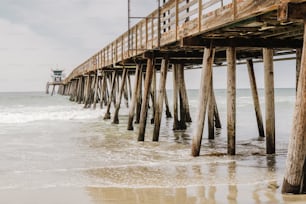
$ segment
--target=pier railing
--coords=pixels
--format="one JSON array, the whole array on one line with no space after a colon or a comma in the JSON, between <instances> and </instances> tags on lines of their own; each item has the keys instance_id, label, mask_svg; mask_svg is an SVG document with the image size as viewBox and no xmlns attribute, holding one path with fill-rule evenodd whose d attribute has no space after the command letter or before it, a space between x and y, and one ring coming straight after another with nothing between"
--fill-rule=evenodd
<instances>
[{"instance_id":1,"label":"pier railing","mask_svg":"<svg viewBox=\"0 0 306 204\"><path fill-rule=\"evenodd\" d=\"M275 9L282 0L273 0L261 1L258 5L257 10L247 10L257 3L252 0L168 0L161 8L154 11L145 18L132 27L131 29L120 36L101 50L96 53L72 71L65 81L67 82L76 77L95 70L109 67L125 60L141 54L148 50L158 49L170 44L176 42L185 37L207 32L220 26L235 22L235 19L243 19L244 17L254 15L261 11L265 11Z\"/></svg>"}]
</instances>

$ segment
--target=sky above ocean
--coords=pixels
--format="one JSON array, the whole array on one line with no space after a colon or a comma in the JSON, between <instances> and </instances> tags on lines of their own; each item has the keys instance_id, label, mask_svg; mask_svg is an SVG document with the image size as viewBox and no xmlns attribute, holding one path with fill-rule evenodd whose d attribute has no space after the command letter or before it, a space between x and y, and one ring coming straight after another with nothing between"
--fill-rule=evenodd
<instances>
[{"instance_id":1,"label":"sky above ocean","mask_svg":"<svg viewBox=\"0 0 306 204\"><path fill-rule=\"evenodd\" d=\"M51 69L61 68L65 70L66 76L76 67L106 45L115 39L127 30L127 0L93 0L89 1L79 0L74 0L55 2L51 0L2 0L0 10L0 54L1 58L0 63L0 92L19 91L43 91L46 83L50 79ZM275 87L294 87L295 83L295 63L293 60L286 62L275 62ZM131 16L146 16L157 7L157 0L131 0ZM199 88L200 69L186 72L187 88L194 89ZM248 88L248 79L247 72L244 65L237 68L237 88ZM226 88L226 68L215 69L214 79L215 81L215 88ZM263 87L263 74L262 65L258 64L255 68L259 87ZM169 81L171 81L171 76L169 76ZM169 84L167 88L172 88Z\"/></svg>"}]
</instances>

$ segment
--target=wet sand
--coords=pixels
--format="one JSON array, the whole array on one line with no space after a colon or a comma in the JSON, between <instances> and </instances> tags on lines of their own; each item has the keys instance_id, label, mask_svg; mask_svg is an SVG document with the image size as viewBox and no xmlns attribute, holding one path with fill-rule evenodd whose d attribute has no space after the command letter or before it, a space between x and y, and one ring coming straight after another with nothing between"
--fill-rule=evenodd
<instances>
[{"instance_id":1,"label":"wet sand","mask_svg":"<svg viewBox=\"0 0 306 204\"><path fill-rule=\"evenodd\" d=\"M292 195L281 195L278 189L275 189L275 182L252 185L232 185L204 186L181 188L114 188L110 187L104 188L95 187L79 188L71 187L59 188L55 187L44 189L32 189L10 190L0 191L0 199L1 203L20 204L38 204L42 203L47 204L65 204L69 203L80 204L141 204L145 203L148 204L164 203L171 204L191 204L204 203L211 204L218 203L216 204L228 203L232 204L241 203L253 203L257 204L262 203L276 204L277 203L300 204L305 203L306 195L290 196Z\"/></svg>"}]
</instances>

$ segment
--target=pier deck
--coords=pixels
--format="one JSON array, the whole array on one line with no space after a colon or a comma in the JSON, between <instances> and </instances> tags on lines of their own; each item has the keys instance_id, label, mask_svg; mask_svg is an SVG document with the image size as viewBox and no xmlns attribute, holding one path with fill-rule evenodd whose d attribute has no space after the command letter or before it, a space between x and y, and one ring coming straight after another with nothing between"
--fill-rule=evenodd
<instances>
[{"instance_id":1,"label":"pier deck","mask_svg":"<svg viewBox=\"0 0 306 204\"><path fill-rule=\"evenodd\" d=\"M251 58L262 58L261 47L278 48L275 54L285 54L293 49L302 47L303 31L303 19L291 21L288 12L295 13L291 10L296 6L303 10L305 6L305 1L261 0L263 1L243 0L211 0L207 1L203 0L169 0L160 10L156 10L119 37L78 66L73 71L66 79L66 83L79 76L101 69L122 68L123 65L128 66L135 66L135 62L144 61L147 53L155 53L156 58L160 58L166 53L173 62L184 60L185 64L201 64L203 57L203 47L211 44L217 48L215 61L225 61L226 57L225 52L226 47L231 46L238 47L237 54L237 59ZM158 19L160 15L160 27Z\"/></svg>"}]
</instances>

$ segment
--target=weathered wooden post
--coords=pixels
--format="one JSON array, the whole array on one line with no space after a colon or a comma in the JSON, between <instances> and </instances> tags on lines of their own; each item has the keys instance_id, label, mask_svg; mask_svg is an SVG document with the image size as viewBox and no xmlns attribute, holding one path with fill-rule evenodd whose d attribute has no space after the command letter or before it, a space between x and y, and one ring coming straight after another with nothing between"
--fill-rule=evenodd
<instances>
[{"instance_id":1,"label":"weathered wooden post","mask_svg":"<svg viewBox=\"0 0 306 204\"><path fill-rule=\"evenodd\" d=\"M49 94L49 82L47 82L46 87L46 94Z\"/></svg>"},{"instance_id":2,"label":"weathered wooden post","mask_svg":"<svg viewBox=\"0 0 306 204\"><path fill-rule=\"evenodd\" d=\"M80 78L79 76L78 82L79 80L78 84L77 93L77 97L76 101L77 103L81 103L81 99L82 95L81 97L82 93L82 82L83 84L82 80L83 82L82 77L83 79L82 75Z\"/></svg>"},{"instance_id":3,"label":"weathered wooden post","mask_svg":"<svg viewBox=\"0 0 306 204\"><path fill-rule=\"evenodd\" d=\"M254 107L255 112L256 116L258 129L259 135L259 137L265 137L263 122L261 110L259 100L257 88L255 75L254 72L253 61L250 59L248 59L247 62L248 71L250 84L252 95Z\"/></svg>"},{"instance_id":4,"label":"weathered wooden post","mask_svg":"<svg viewBox=\"0 0 306 204\"><path fill-rule=\"evenodd\" d=\"M266 121L266 150L267 154L274 154L275 152L275 118L274 97L274 82L273 61L273 49L267 48L263 48L264 70L265 93L265 107L266 115L265 113Z\"/></svg>"},{"instance_id":5,"label":"weathered wooden post","mask_svg":"<svg viewBox=\"0 0 306 204\"><path fill-rule=\"evenodd\" d=\"M98 71L97 69L96 74L94 85L94 92L93 105L93 109L96 109L97 98L98 92L99 75L99 69Z\"/></svg>"},{"instance_id":6,"label":"weathered wooden post","mask_svg":"<svg viewBox=\"0 0 306 204\"><path fill-rule=\"evenodd\" d=\"M208 109L208 139L215 139L214 122L215 103L214 99L213 86L213 68L212 70L210 86L209 102Z\"/></svg>"},{"instance_id":7,"label":"weathered wooden post","mask_svg":"<svg viewBox=\"0 0 306 204\"><path fill-rule=\"evenodd\" d=\"M131 82L127 82L130 80L130 74L128 70L127 72L127 79L124 87L124 91L123 95L125 100L125 104L128 109L129 105L129 92L128 94L129 90L129 86L130 85L129 83Z\"/></svg>"},{"instance_id":8,"label":"weathered wooden post","mask_svg":"<svg viewBox=\"0 0 306 204\"><path fill-rule=\"evenodd\" d=\"M297 48L296 51L296 90L297 92L299 77L301 65L302 51L302 49L298 48Z\"/></svg>"},{"instance_id":9,"label":"weathered wooden post","mask_svg":"<svg viewBox=\"0 0 306 204\"><path fill-rule=\"evenodd\" d=\"M89 73L85 79L84 92L84 108L86 108L89 95L90 80L90 75Z\"/></svg>"},{"instance_id":10,"label":"weathered wooden post","mask_svg":"<svg viewBox=\"0 0 306 204\"><path fill-rule=\"evenodd\" d=\"M282 193L291 193L296 194L305 193L305 187L306 183L304 179L306 175L305 169L306 147L306 103L306 18L304 21L304 39L300 72L298 83L297 98L294 113L293 126L292 130L292 134L289 140L289 144L288 151L285 174L282 189Z\"/></svg>"},{"instance_id":11,"label":"weathered wooden post","mask_svg":"<svg viewBox=\"0 0 306 204\"><path fill-rule=\"evenodd\" d=\"M137 95L139 87L138 88L139 82L140 79L141 81L141 65L137 64L136 67L135 78L134 82L134 86L132 98L132 101L130 105L129 114L127 130L133 130L133 121L135 113L135 109L137 101Z\"/></svg>"},{"instance_id":12,"label":"weathered wooden post","mask_svg":"<svg viewBox=\"0 0 306 204\"><path fill-rule=\"evenodd\" d=\"M87 93L85 103L84 108L90 108L91 102L91 91L92 81L96 80L94 79L96 78L92 79L92 78L90 74L90 72L88 76L88 81L86 91Z\"/></svg>"},{"instance_id":13,"label":"weathered wooden post","mask_svg":"<svg viewBox=\"0 0 306 204\"><path fill-rule=\"evenodd\" d=\"M141 65L140 72L140 79L138 80L139 86L138 84L137 96L136 111L135 124L139 124L141 111L142 97L142 91L143 81L142 83L144 74L142 71L142 67Z\"/></svg>"},{"instance_id":14,"label":"weathered wooden post","mask_svg":"<svg viewBox=\"0 0 306 204\"><path fill-rule=\"evenodd\" d=\"M151 120L151 124L154 124L154 120L156 107L156 69L153 69L153 74L152 78L151 91L152 107L153 112Z\"/></svg>"},{"instance_id":15,"label":"weathered wooden post","mask_svg":"<svg viewBox=\"0 0 306 204\"><path fill-rule=\"evenodd\" d=\"M112 101L113 96L114 98L115 87L116 79L117 71L113 71L112 82L111 87L111 91L108 102L107 107L107 109L105 113L104 120L109 119L111 118L110 114L110 110Z\"/></svg>"},{"instance_id":16,"label":"weathered wooden post","mask_svg":"<svg viewBox=\"0 0 306 204\"><path fill-rule=\"evenodd\" d=\"M108 85L108 81L109 75L108 73L104 71L103 86L104 86L103 90L103 94L104 106L107 106L109 97Z\"/></svg>"},{"instance_id":17,"label":"weathered wooden post","mask_svg":"<svg viewBox=\"0 0 306 204\"><path fill-rule=\"evenodd\" d=\"M181 93L183 106L185 110L185 116L186 122L192 122L192 120L190 114L189 104L187 92L185 81L184 66L184 64L181 64L180 71L180 91Z\"/></svg>"},{"instance_id":18,"label":"weathered wooden post","mask_svg":"<svg viewBox=\"0 0 306 204\"><path fill-rule=\"evenodd\" d=\"M100 88L100 106L101 110L103 107L103 103L104 103L106 99L105 98L106 90L105 92L106 88L105 86L106 86L105 82L106 84L106 73L102 70L101 69L101 73Z\"/></svg>"},{"instance_id":19,"label":"weathered wooden post","mask_svg":"<svg viewBox=\"0 0 306 204\"><path fill-rule=\"evenodd\" d=\"M147 65L145 82L144 87L143 100L141 106L141 110L139 128L138 141L144 141L145 137L146 122L147 118L147 113L149 100L149 96L152 79L153 71L154 67L153 62L153 58L151 57L150 56L147 60Z\"/></svg>"},{"instance_id":20,"label":"weathered wooden post","mask_svg":"<svg viewBox=\"0 0 306 204\"><path fill-rule=\"evenodd\" d=\"M82 95L81 102L82 104L85 103L85 98L86 90L85 92L86 88L87 79L86 78L88 77L84 76L83 76L83 81L81 89L82 89Z\"/></svg>"},{"instance_id":21,"label":"weathered wooden post","mask_svg":"<svg viewBox=\"0 0 306 204\"><path fill-rule=\"evenodd\" d=\"M179 102L179 110L180 114L179 125L178 129L180 130L184 130L187 128L186 123L186 99L183 98L188 96L187 95L187 93L185 96L183 88L184 89L185 88L183 80L184 80L184 73L183 75L184 69L184 64L179 64L177 68L177 77L178 90Z\"/></svg>"},{"instance_id":22,"label":"weathered wooden post","mask_svg":"<svg viewBox=\"0 0 306 204\"><path fill-rule=\"evenodd\" d=\"M195 156L199 156L200 152L202 138L204 126L206 112L208 100L210 89L210 83L212 72L212 65L213 65L215 49L213 48L204 48L203 64L201 76L200 96L199 99L199 108L196 123L197 121L196 131L194 136L192 140L192 155Z\"/></svg>"},{"instance_id":23,"label":"weathered wooden post","mask_svg":"<svg viewBox=\"0 0 306 204\"><path fill-rule=\"evenodd\" d=\"M154 120L155 124L154 123L153 137L153 141L159 141L160 127L162 115L163 106L165 93L166 91L166 84L167 74L168 64L168 60L169 59L165 58L162 60L160 76L159 91L157 103L155 112L155 116Z\"/></svg>"},{"instance_id":24,"label":"weathered wooden post","mask_svg":"<svg viewBox=\"0 0 306 204\"><path fill-rule=\"evenodd\" d=\"M123 72L122 77L120 91L119 96L116 107L115 108L114 116L113 119L113 123L115 124L119 124L119 115L118 117L121 102L123 93L124 92L124 88L126 83L127 73L127 69L125 68L123 68Z\"/></svg>"},{"instance_id":25,"label":"weathered wooden post","mask_svg":"<svg viewBox=\"0 0 306 204\"><path fill-rule=\"evenodd\" d=\"M228 154L231 155L235 155L236 151L236 49L233 47L229 47L226 52L227 54L227 61L228 65L227 70L227 125L228 145Z\"/></svg>"},{"instance_id":26,"label":"weathered wooden post","mask_svg":"<svg viewBox=\"0 0 306 204\"><path fill-rule=\"evenodd\" d=\"M222 128L222 127L221 123L218 109L215 97L214 90L213 88L212 90L212 94L214 106L214 110L215 126L217 128Z\"/></svg>"},{"instance_id":27,"label":"weathered wooden post","mask_svg":"<svg viewBox=\"0 0 306 204\"><path fill-rule=\"evenodd\" d=\"M51 96L53 96L55 92L55 85L53 85L52 92L51 91ZM71 83L69 83L69 86L71 86Z\"/></svg>"},{"instance_id":28,"label":"weathered wooden post","mask_svg":"<svg viewBox=\"0 0 306 204\"><path fill-rule=\"evenodd\" d=\"M169 106L167 92L166 90L165 94L165 98L164 96L165 101L166 111L165 110L166 114L166 118L172 118L172 116Z\"/></svg>"},{"instance_id":29,"label":"weathered wooden post","mask_svg":"<svg viewBox=\"0 0 306 204\"><path fill-rule=\"evenodd\" d=\"M177 64L173 64L172 66L173 76L173 130L177 130L179 129L178 112L178 83L177 70L178 66Z\"/></svg>"},{"instance_id":30,"label":"weathered wooden post","mask_svg":"<svg viewBox=\"0 0 306 204\"><path fill-rule=\"evenodd\" d=\"M128 78L127 82L128 86L128 92L129 94L128 95L131 100L132 96L132 90L131 81L130 74L128 74L127 78L128 76L127 80Z\"/></svg>"}]
</instances>

